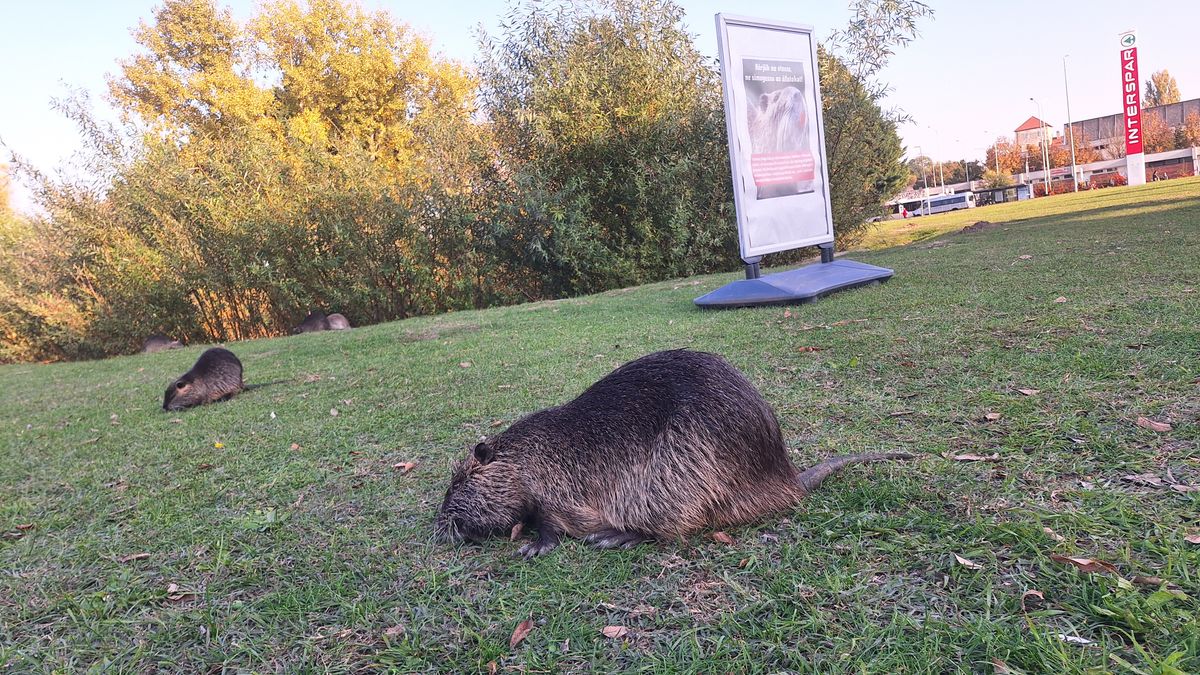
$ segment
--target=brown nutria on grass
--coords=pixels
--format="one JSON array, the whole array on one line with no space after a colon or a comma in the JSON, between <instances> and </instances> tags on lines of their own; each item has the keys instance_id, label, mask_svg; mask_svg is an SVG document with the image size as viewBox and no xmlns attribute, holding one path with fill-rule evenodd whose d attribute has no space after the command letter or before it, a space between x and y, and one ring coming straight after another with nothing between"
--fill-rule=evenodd
<instances>
[{"instance_id":1,"label":"brown nutria on grass","mask_svg":"<svg viewBox=\"0 0 1200 675\"><path fill-rule=\"evenodd\" d=\"M630 547L647 540L677 538L694 532L755 521L768 514L792 508L827 477L847 464L912 457L903 453L849 455L831 458L801 473L790 463L775 413L750 382L721 356L678 349L650 354L619 367L569 403L527 415L501 433L476 445L470 456L456 466L434 527L441 541L479 541L490 536L509 533L518 523L537 528L539 537L519 550L527 558L553 550L564 533L601 548Z\"/></svg>"},{"instance_id":2,"label":"brown nutria on grass","mask_svg":"<svg viewBox=\"0 0 1200 675\"><path fill-rule=\"evenodd\" d=\"M327 318L327 322L329 330L346 330L352 327L348 320L340 313L329 314Z\"/></svg>"},{"instance_id":3,"label":"brown nutria on grass","mask_svg":"<svg viewBox=\"0 0 1200 675\"><path fill-rule=\"evenodd\" d=\"M154 353L166 350L180 348L183 346L179 341L171 339L161 334L156 334L149 337L145 340L141 351L144 353Z\"/></svg>"},{"instance_id":4,"label":"brown nutria on grass","mask_svg":"<svg viewBox=\"0 0 1200 675\"><path fill-rule=\"evenodd\" d=\"M293 331L293 334L297 334L311 332L316 332L330 330L330 325L328 319L324 313L318 309L313 309L306 317Z\"/></svg>"},{"instance_id":5,"label":"brown nutria on grass","mask_svg":"<svg viewBox=\"0 0 1200 675\"><path fill-rule=\"evenodd\" d=\"M166 389L163 404L164 411L179 410L203 404L227 400L243 390L242 365L238 358L229 350L222 348L210 348L201 355L192 368L177 379Z\"/></svg>"}]
</instances>

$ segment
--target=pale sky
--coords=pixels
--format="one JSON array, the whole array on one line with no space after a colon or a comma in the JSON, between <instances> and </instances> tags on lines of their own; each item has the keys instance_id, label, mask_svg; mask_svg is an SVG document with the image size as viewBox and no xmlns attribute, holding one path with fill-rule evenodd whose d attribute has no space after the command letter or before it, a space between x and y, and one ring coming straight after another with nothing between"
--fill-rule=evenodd
<instances>
[{"instance_id":1,"label":"pale sky","mask_svg":"<svg viewBox=\"0 0 1200 675\"><path fill-rule=\"evenodd\" d=\"M1142 1L1091 0L1085 3L1049 3L1031 0L992 2L932 0L935 17L921 25L921 37L895 57L882 77L893 89L888 101L916 119L900 131L911 156L919 145L925 154L942 159L981 158L994 136L1011 132L1038 109L1029 97L1039 100L1046 120L1060 130L1066 119L1062 56L1068 54L1072 116L1075 120L1117 113L1120 97L1117 33L1132 28L1138 29L1141 79L1164 67L1175 76L1184 99L1200 97L1200 62L1195 31L1200 22L1200 3L1196 0ZM117 60L136 52L130 29L151 16L156 0L59 1L0 0L3 34L0 45L0 140L44 170L53 170L80 146L74 126L49 108L51 98L62 96L69 86L89 90L97 107L105 107L105 74L117 72ZM477 53L473 29L481 24L493 32L508 5L504 0L461 0L457 2L417 2L401 0L359 0L366 9L382 8L425 34L442 54L469 64ZM678 0L686 11L686 24L704 53L716 55L713 15L718 11L811 24L821 39L847 22L850 13L842 2L781 0ZM256 4L251 0L223 0L239 19L248 18ZM19 208L29 208L29 193L18 187L15 202Z\"/></svg>"}]
</instances>

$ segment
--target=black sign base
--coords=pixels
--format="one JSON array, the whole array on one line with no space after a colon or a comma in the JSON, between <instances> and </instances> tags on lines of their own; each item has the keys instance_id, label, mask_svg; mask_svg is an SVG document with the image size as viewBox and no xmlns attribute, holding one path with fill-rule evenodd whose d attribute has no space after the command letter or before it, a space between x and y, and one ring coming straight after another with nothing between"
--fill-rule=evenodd
<instances>
[{"instance_id":1,"label":"black sign base","mask_svg":"<svg viewBox=\"0 0 1200 675\"><path fill-rule=\"evenodd\" d=\"M813 301L835 292L887 280L893 276L894 270L843 259L825 263L816 263L796 269L755 278L735 281L694 300L696 305L705 309L722 309L766 305L796 304Z\"/></svg>"}]
</instances>

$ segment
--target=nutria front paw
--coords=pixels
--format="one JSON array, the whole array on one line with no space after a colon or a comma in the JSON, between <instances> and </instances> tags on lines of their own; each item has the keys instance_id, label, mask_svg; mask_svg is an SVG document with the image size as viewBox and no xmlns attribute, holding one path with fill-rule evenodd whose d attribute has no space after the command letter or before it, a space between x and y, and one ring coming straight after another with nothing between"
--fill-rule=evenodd
<instances>
[{"instance_id":1,"label":"nutria front paw","mask_svg":"<svg viewBox=\"0 0 1200 675\"><path fill-rule=\"evenodd\" d=\"M556 540L551 540L539 538L538 540L529 543L521 547L516 554L527 559L531 559L536 556L542 555L551 551L557 547L559 542Z\"/></svg>"}]
</instances>

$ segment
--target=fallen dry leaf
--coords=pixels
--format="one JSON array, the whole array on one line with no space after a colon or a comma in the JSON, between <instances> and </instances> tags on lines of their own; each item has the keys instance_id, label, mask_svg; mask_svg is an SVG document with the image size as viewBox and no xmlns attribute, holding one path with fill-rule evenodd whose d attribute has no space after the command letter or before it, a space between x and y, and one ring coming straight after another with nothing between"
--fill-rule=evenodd
<instances>
[{"instance_id":1,"label":"fallen dry leaf","mask_svg":"<svg viewBox=\"0 0 1200 675\"><path fill-rule=\"evenodd\" d=\"M958 555L959 554L954 554L956 561L961 565L969 569L977 570L983 568L983 566L977 563Z\"/></svg>"},{"instance_id":2,"label":"fallen dry leaf","mask_svg":"<svg viewBox=\"0 0 1200 675\"><path fill-rule=\"evenodd\" d=\"M1137 426L1157 432L1168 432L1173 429L1172 425L1168 423L1164 423L1151 420L1145 417L1139 416L1136 422Z\"/></svg>"},{"instance_id":3,"label":"fallen dry leaf","mask_svg":"<svg viewBox=\"0 0 1200 675\"><path fill-rule=\"evenodd\" d=\"M27 523L25 524L20 524L16 525L16 529L22 531L26 531L30 530L34 528L34 523Z\"/></svg>"},{"instance_id":4,"label":"fallen dry leaf","mask_svg":"<svg viewBox=\"0 0 1200 675\"><path fill-rule=\"evenodd\" d=\"M384 630L384 635L388 637L397 637L404 634L407 631L403 625L395 625Z\"/></svg>"},{"instance_id":5,"label":"fallen dry leaf","mask_svg":"<svg viewBox=\"0 0 1200 675\"><path fill-rule=\"evenodd\" d=\"M488 671L489 675L496 675L498 672L498 664L494 661L490 661L488 664Z\"/></svg>"},{"instance_id":6,"label":"fallen dry leaf","mask_svg":"<svg viewBox=\"0 0 1200 675\"><path fill-rule=\"evenodd\" d=\"M1017 391L1022 394L1028 396L1034 396L1039 394L1041 390L1035 389L1018 388Z\"/></svg>"},{"instance_id":7,"label":"fallen dry leaf","mask_svg":"<svg viewBox=\"0 0 1200 675\"><path fill-rule=\"evenodd\" d=\"M784 319L793 317L792 316L792 314L789 309L785 309L785 311L783 315Z\"/></svg>"},{"instance_id":8,"label":"fallen dry leaf","mask_svg":"<svg viewBox=\"0 0 1200 675\"><path fill-rule=\"evenodd\" d=\"M193 600L197 597L197 593L185 591L181 592L177 584L172 583L167 586L167 600L174 602L185 602Z\"/></svg>"},{"instance_id":9,"label":"fallen dry leaf","mask_svg":"<svg viewBox=\"0 0 1200 675\"><path fill-rule=\"evenodd\" d=\"M711 537L714 541L728 545L733 545L736 541L729 535L721 530L716 532L712 533Z\"/></svg>"},{"instance_id":10,"label":"fallen dry leaf","mask_svg":"<svg viewBox=\"0 0 1200 675\"><path fill-rule=\"evenodd\" d=\"M402 462L393 464L393 468L399 470L402 475L406 474L414 470L418 463L416 462Z\"/></svg>"},{"instance_id":11,"label":"fallen dry leaf","mask_svg":"<svg viewBox=\"0 0 1200 675\"><path fill-rule=\"evenodd\" d=\"M1078 558L1063 556L1056 554L1051 554L1050 558L1055 561L1060 563L1072 565L1081 571L1089 573L1096 572L1118 573L1117 568L1109 563L1088 558Z\"/></svg>"},{"instance_id":12,"label":"fallen dry leaf","mask_svg":"<svg viewBox=\"0 0 1200 675\"><path fill-rule=\"evenodd\" d=\"M844 320L831 323L830 326L837 326L850 325L848 324L867 322L869 319L855 319L853 320Z\"/></svg>"},{"instance_id":13,"label":"fallen dry leaf","mask_svg":"<svg viewBox=\"0 0 1200 675\"><path fill-rule=\"evenodd\" d=\"M528 636L532 632L534 625L533 619L528 619L518 624L514 630L510 638L510 649L514 648Z\"/></svg>"},{"instance_id":14,"label":"fallen dry leaf","mask_svg":"<svg viewBox=\"0 0 1200 675\"><path fill-rule=\"evenodd\" d=\"M1200 492L1200 486L1194 485L1174 484L1170 486L1175 491L1183 493Z\"/></svg>"},{"instance_id":15,"label":"fallen dry leaf","mask_svg":"<svg viewBox=\"0 0 1200 675\"><path fill-rule=\"evenodd\" d=\"M796 352L802 353L819 352L824 350L824 347L812 346L801 346L797 348Z\"/></svg>"},{"instance_id":16,"label":"fallen dry leaf","mask_svg":"<svg viewBox=\"0 0 1200 675\"><path fill-rule=\"evenodd\" d=\"M1168 583L1160 577L1135 575L1131 578L1131 582L1136 585L1141 585L1159 587Z\"/></svg>"},{"instance_id":17,"label":"fallen dry leaf","mask_svg":"<svg viewBox=\"0 0 1200 675\"><path fill-rule=\"evenodd\" d=\"M1065 538L1057 533L1049 527L1042 527L1044 533L1046 533L1052 540L1061 542L1065 540Z\"/></svg>"},{"instance_id":18,"label":"fallen dry leaf","mask_svg":"<svg viewBox=\"0 0 1200 675\"><path fill-rule=\"evenodd\" d=\"M1194 535L1190 535L1185 537L1185 541L1192 544L1200 545L1200 534L1196 534Z\"/></svg>"},{"instance_id":19,"label":"fallen dry leaf","mask_svg":"<svg viewBox=\"0 0 1200 675\"><path fill-rule=\"evenodd\" d=\"M1028 260L1032 259L1033 256L1028 254L1025 254L1018 256L1019 259L1024 260Z\"/></svg>"},{"instance_id":20,"label":"fallen dry leaf","mask_svg":"<svg viewBox=\"0 0 1200 675\"><path fill-rule=\"evenodd\" d=\"M993 657L991 661L996 675L1011 675L1013 672L1005 661L998 658Z\"/></svg>"},{"instance_id":21,"label":"fallen dry leaf","mask_svg":"<svg viewBox=\"0 0 1200 675\"><path fill-rule=\"evenodd\" d=\"M1062 296L1058 296L1054 301L1056 303L1065 303L1068 301L1066 297Z\"/></svg>"},{"instance_id":22,"label":"fallen dry leaf","mask_svg":"<svg viewBox=\"0 0 1200 675\"><path fill-rule=\"evenodd\" d=\"M213 469L216 465L209 463L200 463L197 468L200 471L207 471Z\"/></svg>"},{"instance_id":23,"label":"fallen dry leaf","mask_svg":"<svg viewBox=\"0 0 1200 675\"><path fill-rule=\"evenodd\" d=\"M169 423L178 424L182 424L184 420L181 418L172 418Z\"/></svg>"},{"instance_id":24,"label":"fallen dry leaf","mask_svg":"<svg viewBox=\"0 0 1200 675\"><path fill-rule=\"evenodd\" d=\"M996 421L1002 418L1002 414L994 412L990 412L985 414L985 419L989 421Z\"/></svg>"},{"instance_id":25,"label":"fallen dry leaf","mask_svg":"<svg viewBox=\"0 0 1200 675\"><path fill-rule=\"evenodd\" d=\"M500 426L504 424L504 420L494 420L494 421L490 423L490 427L494 428Z\"/></svg>"},{"instance_id":26,"label":"fallen dry leaf","mask_svg":"<svg viewBox=\"0 0 1200 675\"><path fill-rule=\"evenodd\" d=\"M217 449L222 449L226 446L223 443L218 441L219 442L214 442L213 448Z\"/></svg>"},{"instance_id":27,"label":"fallen dry leaf","mask_svg":"<svg viewBox=\"0 0 1200 675\"><path fill-rule=\"evenodd\" d=\"M118 562L123 563L127 563L133 561L145 559L149 558L151 554L147 552L141 552L137 553L128 555L118 558Z\"/></svg>"},{"instance_id":28,"label":"fallen dry leaf","mask_svg":"<svg viewBox=\"0 0 1200 675\"><path fill-rule=\"evenodd\" d=\"M623 626L606 626L601 631L604 636L613 639L618 639L626 637L629 633L629 630Z\"/></svg>"},{"instance_id":29,"label":"fallen dry leaf","mask_svg":"<svg viewBox=\"0 0 1200 675\"><path fill-rule=\"evenodd\" d=\"M524 522L517 522L512 528L510 534L510 541L516 541L522 534L524 530Z\"/></svg>"},{"instance_id":30,"label":"fallen dry leaf","mask_svg":"<svg viewBox=\"0 0 1200 675\"><path fill-rule=\"evenodd\" d=\"M334 417L336 417L340 414L337 408L331 408L329 414Z\"/></svg>"},{"instance_id":31,"label":"fallen dry leaf","mask_svg":"<svg viewBox=\"0 0 1200 675\"><path fill-rule=\"evenodd\" d=\"M297 451L301 449L301 446L297 443L292 443L289 448L293 451Z\"/></svg>"},{"instance_id":32,"label":"fallen dry leaf","mask_svg":"<svg viewBox=\"0 0 1200 675\"><path fill-rule=\"evenodd\" d=\"M964 454L948 456L948 458L954 461L973 462L977 461L996 462L1000 461L1000 457L997 452L990 455Z\"/></svg>"},{"instance_id":33,"label":"fallen dry leaf","mask_svg":"<svg viewBox=\"0 0 1200 675\"><path fill-rule=\"evenodd\" d=\"M460 368L470 368L473 364L469 361L464 361L459 363Z\"/></svg>"},{"instance_id":34,"label":"fallen dry leaf","mask_svg":"<svg viewBox=\"0 0 1200 675\"><path fill-rule=\"evenodd\" d=\"M1128 475L1122 477L1123 480L1140 485L1159 487L1163 484L1162 480L1155 474L1147 473L1148 474Z\"/></svg>"},{"instance_id":35,"label":"fallen dry leaf","mask_svg":"<svg viewBox=\"0 0 1200 675\"><path fill-rule=\"evenodd\" d=\"M1082 645L1088 645L1095 644L1090 640L1085 638L1063 634L1059 633L1057 637L1064 642L1071 644Z\"/></svg>"},{"instance_id":36,"label":"fallen dry leaf","mask_svg":"<svg viewBox=\"0 0 1200 675\"><path fill-rule=\"evenodd\" d=\"M1044 596L1042 592L1035 589L1031 589L1024 592L1021 598L1021 605L1022 611L1028 611L1027 608L1035 604L1042 604L1044 601Z\"/></svg>"}]
</instances>

